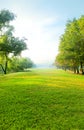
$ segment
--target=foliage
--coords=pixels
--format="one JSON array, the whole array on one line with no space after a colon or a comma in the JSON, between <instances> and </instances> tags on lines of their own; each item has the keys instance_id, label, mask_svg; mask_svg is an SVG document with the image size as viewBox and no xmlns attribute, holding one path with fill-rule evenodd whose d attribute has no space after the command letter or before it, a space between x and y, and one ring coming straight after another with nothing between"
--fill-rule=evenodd
<instances>
[{"instance_id":1,"label":"foliage","mask_svg":"<svg viewBox=\"0 0 84 130\"><path fill-rule=\"evenodd\" d=\"M33 67L34 65L35 64L31 61L32 60L28 58L15 57L11 58L11 59L8 66L8 70L13 72L17 72L27 70L29 68Z\"/></svg>"},{"instance_id":2,"label":"foliage","mask_svg":"<svg viewBox=\"0 0 84 130\"><path fill-rule=\"evenodd\" d=\"M78 74L79 72L79 67L81 67L81 70L83 74L84 72L83 68L84 60L84 16L82 16L78 19L73 19L73 21L68 21L66 25L66 28L64 33L61 37L60 39L59 52L58 56L56 58L56 63L59 64L57 65L62 67L65 66L65 68L69 67L70 69L74 69L75 72L77 69Z\"/></svg>"},{"instance_id":3,"label":"foliage","mask_svg":"<svg viewBox=\"0 0 84 130\"><path fill-rule=\"evenodd\" d=\"M15 16L13 13L8 10L1 10L0 13L0 32L1 30L1 29L5 27L6 26L8 26L8 23L13 20L14 20Z\"/></svg>"},{"instance_id":4,"label":"foliage","mask_svg":"<svg viewBox=\"0 0 84 130\"><path fill-rule=\"evenodd\" d=\"M0 56L3 57L4 62L4 66L1 62L0 65L4 73L6 74L8 66L9 55L11 54L15 56L18 55L20 55L23 50L27 49L26 43L24 38L20 39L18 37L14 37L13 34L14 27L9 25L9 22L15 18L14 14L7 10L2 10L0 13L0 33L1 31L0 40Z\"/></svg>"}]
</instances>

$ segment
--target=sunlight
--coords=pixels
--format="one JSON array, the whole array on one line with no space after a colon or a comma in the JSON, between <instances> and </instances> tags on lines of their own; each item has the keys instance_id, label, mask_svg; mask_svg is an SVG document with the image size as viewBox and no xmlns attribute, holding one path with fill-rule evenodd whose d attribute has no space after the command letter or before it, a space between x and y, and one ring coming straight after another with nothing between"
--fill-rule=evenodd
<instances>
[{"instance_id":1,"label":"sunlight","mask_svg":"<svg viewBox=\"0 0 84 130\"><path fill-rule=\"evenodd\" d=\"M50 62L53 63L56 55L57 54L57 50L56 43L57 45L59 41L58 40L56 41L54 40L51 47L51 40L53 36L52 35L54 31L53 29L53 32L50 32L45 29L45 26L48 24L52 24L54 20L55 19L51 18L42 19L42 21L38 21L40 20L38 18L34 19L33 15L32 17L25 16L21 17L19 15L16 20L11 23L12 24L15 26L15 31L14 35L20 37L26 37L28 39L27 42L28 50L27 50L23 52L22 51L22 56L26 57L30 57L36 64L40 63L44 64L42 63L49 63L50 65Z\"/></svg>"}]
</instances>

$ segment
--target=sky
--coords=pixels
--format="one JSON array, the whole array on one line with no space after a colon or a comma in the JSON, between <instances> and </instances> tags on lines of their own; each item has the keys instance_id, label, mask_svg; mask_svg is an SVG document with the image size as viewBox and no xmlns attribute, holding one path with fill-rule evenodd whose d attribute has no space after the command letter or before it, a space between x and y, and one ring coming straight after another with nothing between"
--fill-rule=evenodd
<instances>
[{"instance_id":1,"label":"sky","mask_svg":"<svg viewBox=\"0 0 84 130\"><path fill-rule=\"evenodd\" d=\"M55 58L58 53L58 48L60 41L60 37L64 32L66 24L68 20L72 20L75 16L75 18L79 18L82 15L84 15L84 0L0 0L0 10L5 9L7 9L13 12L16 16L15 20L12 22L11 23L15 28L14 36L22 38L23 37L24 37L28 39L26 42L27 44L28 50L22 52L22 56L24 57L28 57L36 64L47 64L49 65L54 63Z\"/></svg>"}]
</instances>

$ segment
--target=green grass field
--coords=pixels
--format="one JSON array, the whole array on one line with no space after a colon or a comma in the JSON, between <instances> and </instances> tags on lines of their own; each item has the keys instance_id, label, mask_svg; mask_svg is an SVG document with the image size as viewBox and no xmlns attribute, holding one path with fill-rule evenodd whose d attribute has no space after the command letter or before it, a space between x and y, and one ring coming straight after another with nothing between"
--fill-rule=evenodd
<instances>
[{"instance_id":1,"label":"green grass field","mask_svg":"<svg viewBox=\"0 0 84 130\"><path fill-rule=\"evenodd\" d=\"M84 76L80 75L76 75L69 72L64 72L63 70L47 69L39 70L41 69L33 69L28 72L21 72L12 74L2 75L0 77L0 130L84 130Z\"/></svg>"}]
</instances>

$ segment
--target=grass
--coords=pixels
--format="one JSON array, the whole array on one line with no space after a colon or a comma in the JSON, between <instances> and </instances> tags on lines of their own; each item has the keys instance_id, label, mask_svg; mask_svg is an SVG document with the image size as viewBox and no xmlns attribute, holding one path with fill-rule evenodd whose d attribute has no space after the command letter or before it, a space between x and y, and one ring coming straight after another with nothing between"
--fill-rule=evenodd
<instances>
[{"instance_id":1,"label":"grass","mask_svg":"<svg viewBox=\"0 0 84 130\"><path fill-rule=\"evenodd\" d=\"M48 70L44 69L43 70L37 69L33 69L29 72L23 72L5 75L1 75L0 78L0 130L84 130L84 76L80 75L70 74L72 73L61 71L63 70L47 69Z\"/></svg>"}]
</instances>

